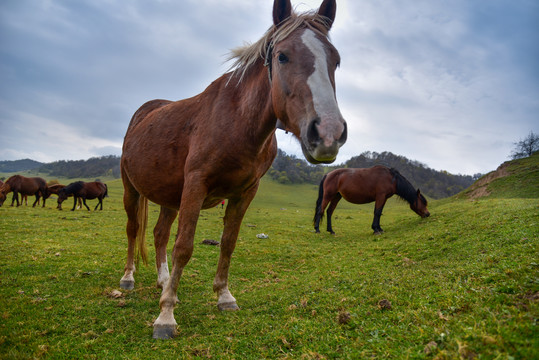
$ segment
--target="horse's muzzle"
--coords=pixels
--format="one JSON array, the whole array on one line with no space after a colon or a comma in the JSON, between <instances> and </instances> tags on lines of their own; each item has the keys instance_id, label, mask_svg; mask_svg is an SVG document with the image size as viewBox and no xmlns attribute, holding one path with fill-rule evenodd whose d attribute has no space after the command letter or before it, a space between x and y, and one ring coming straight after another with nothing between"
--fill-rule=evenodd
<instances>
[{"instance_id":1,"label":"horse's muzzle","mask_svg":"<svg viewBox=\"0 0 539 360\"><path fill-rule=\"evenodd\" d=\"M302 138L301 144L303 153L306 159L311 163L315 164L324 163L328 164L334 162L338 154L340 147L347 141L347 125L344 120L328 123L324 123L318 118L311 121L307 129L306 133Z\"/></svg>"}]
</instances>

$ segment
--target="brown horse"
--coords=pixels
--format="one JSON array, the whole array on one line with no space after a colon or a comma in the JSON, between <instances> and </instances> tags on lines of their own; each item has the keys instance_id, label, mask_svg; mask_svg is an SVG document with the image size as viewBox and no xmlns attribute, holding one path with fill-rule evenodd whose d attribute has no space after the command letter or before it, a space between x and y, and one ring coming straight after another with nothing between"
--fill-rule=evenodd
<instances>
[{"instance_id":1,"label":"brown horse","mask_svg":"<svg viewBox=\"0 0 539 360\"><path fill-rule=\"evenodd\" d=\"M387 199L396 194L409 203L411 209L423 218L430 216L427 206L427 199L416 188L395 169L379 165L369 168L361 168L357 169L349 168L338 169L330 172L322 178L319 189L319 196L316 203L314 222L315 232L320 233L319 224L328 205L327 214L327 231L334 235L331 222L331 217L339 201L343 198L349 202L356 204L375 202L374 217L372 225L375 235L384 232L380 226L380 218Z\"/></svg>"},{"instance_id":2,"label":"brown horse","mask_svg":"<svg viewBox=\"0 0 539 360\"><path fill-rule=\"evenodd\" d=\"M54 194L58 195L58 192L62 189L66 187L66 185L60 184L54 184L48 186L49 196L52 194ZM82 208L83 204L82 199L80 196L78 199L78 207L76 208ZM70 197L74 195L70 194L67 196Z\"/></svg>"},{"instance_id":3,"label":"brown horse","mask_svg":"<svg viewBox=\"0 0 539 360\"><path fill-rule=\"evenodd\" d=\"M51 196L49 195L55 194L57 195L59 191L60 190L65 187L65 185L59 184L55 184L53 185L49 185L47 186L48 192L47 196L44 198L47 199ZM27 200L27 195L21 195L21 203L27 205L28 205ZM78 207L82 209L82 199L78 197ZM41 201L37 200L37 205L39 205ZM73 195L68 195L71 196Z\"/></svg>"},{"instance_id":4,"label":"brown horse","mask_svg":"<svg viewBox=\"0 0 539 360\"><path fill-rule=\"evenodd\" d=\"M35 195L36 199L32 206L35 207L42 195L43 197L43 207L45 207L45 200L48 194L46 182L43 178L35 177L28 178L21 175L14 175L9 178L6 181L0 188L0 207L6 199L9 192L13 192L13 196L11 205L12 207L15 201L19 207L23 202L19 203L18 194L25 195Z\"/></svg>"},{"instance_id":5,"label":"brown horse","mask_svg":"<svg viewBox=\"0 0 539 360\"><path fill-rule=\"evenodd\" d=\"M104 197L108 196L108 190L107 185L99 181L89 182L78 181L70 184L62 188L58 191L58 209L62 210L61 203L70 196L74 196L74 204L71 211L75 210L77 203L81 198L85 207L90 211L90 208L86 205L86 200L98 199L98 203L94 209L94 212L100 205L100 210L103 210L103 204L102 202Z\"/></svg>"},{"instance_id":6,"label":"brown horse","mask_svg":"<svg viewBox=\"0 0 539 360\"><path fill-rule=\"evenodd\" d=\"M148 200L162 206L154 232L158 278L157 285L163 288L160 304L160 314L154 323L154 338L170 338L177 332L174 311L180 277L193 252L194 235L200 211L217 205L223 199L227 199L219 261L213 287L218 297L219 310L238 310L238 306L228 287L229 266L243 217L258 188L260 179L270 166L277 152L275 129L279 126L292 133L300 140L305 157L312 163L332 163L346 138L346 124L340 113L335 96L334 72L339 63L339 55L328 39L328 32L334 20L336 8L335 0L324 0L317 13L294 15L290 0L275 0L273 8L273 25L258 42L233 51L231 58L235 60L232 70L216 80L197 96L179 101L154 100L146 103L132 117L124 140L121 168L124 187L124 206L127 213L128 252L124 275L119 283L123 289L134 288L135 250L146 259L144 239ZM169 276L166 251L171 225L178 215L178 232L172 254L172 270Z\"/></svg>"}]
</instances>

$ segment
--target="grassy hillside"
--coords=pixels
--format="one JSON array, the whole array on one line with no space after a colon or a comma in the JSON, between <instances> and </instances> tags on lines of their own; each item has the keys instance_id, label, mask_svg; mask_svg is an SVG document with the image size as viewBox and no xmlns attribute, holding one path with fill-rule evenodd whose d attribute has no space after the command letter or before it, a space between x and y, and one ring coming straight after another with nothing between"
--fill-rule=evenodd
<instances>
[{"instance_id":1,"label":"grassy hillside","mask_svg":"<svg viewBox=\"0 0 539 360\"><path fill-rule=\"evenodd\" d=\"M122 189L120 180L108 181L110 198L105 199L103 212L54 210L55 201L48 201L46 208L0 207L0 358L19 359L33 358L162 359L195 358L254 359L269 358L329 359L333 358L414 359L529 359L539 357L537 330L539 290L538 242L539 237L536 166L511 164L523 170L512 174L522 180L500 178L489 185L490 196L471 199L463 196L428 203L431 217L423 220L409 210L408 204L392 198L382 215L383 236L371 235L372 205L357 206L341 202L335 213L334 227L337 236L312 232L312 219L318 187L312 185L284 186L265 179L245 218L231 266L230 287L242 311L220 314L212 288L219 248L200 244L203 239L219 239L224 211L216 208L201 212L193 257L183 273L175 312L179 336L169 341L152 340L152 323L159 314L159 290L155 288L155 265L138 267L134 291L121 291L121 297L111 297L112 291L118 290L126 255L125 216L121 203ZM149 240L159 207L150 206ZM268 240L255 237L262 232L269 235Z\"/></svg>"},{"instance_id":2,"label":"grassy hillside","mask_svg":"<svg viewBox=\"0 0 539 360\"><path fill-rule=\"evenodd\" d=\"M465 197L471 198L483 196L488 196L492 198L539 198L539 153L537 153L531 157L505 162L498 169L484 176L478 180L468 189L459 195Z\"/></svg>"}]
</instances>

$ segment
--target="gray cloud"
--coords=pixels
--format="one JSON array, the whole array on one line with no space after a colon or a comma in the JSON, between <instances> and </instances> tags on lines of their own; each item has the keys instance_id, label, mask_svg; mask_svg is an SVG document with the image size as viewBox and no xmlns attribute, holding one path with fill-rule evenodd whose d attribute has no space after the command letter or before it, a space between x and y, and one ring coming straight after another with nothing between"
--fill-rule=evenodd
<instances>
[{"instance_id":1,"label":"gray cloud","mask_svg":"<svg viewBox=\"0 0 539 360\"><path fill-rule=\"evenodd\" d=\"M539 4L526 0L475 3L463 0L402 2L394 0L378 1L338 0L338 13L331 37L341 54L342 64L337 73L337 93L341 110L349 124L349 139L336 161L341 162L364 151L390 151L423 162L432 167L458 173L487 172L506 160L513 143L531 130L538 132L539 94L539 30ZM85 158L119 152L124 134L132 114L145 101L155 98L179 99L195 95L226 70L225 56L229 49L258 39L271 24L272 1L207 0L171 1L60 1L9 0L0 3L0 123L0 159L32 158L42 161ZM280 147L301 157L299 145L287 135L278 133ZM293 4L301 11L318 6L320 1L297 1Z\"/></svg>"}]
</instances>

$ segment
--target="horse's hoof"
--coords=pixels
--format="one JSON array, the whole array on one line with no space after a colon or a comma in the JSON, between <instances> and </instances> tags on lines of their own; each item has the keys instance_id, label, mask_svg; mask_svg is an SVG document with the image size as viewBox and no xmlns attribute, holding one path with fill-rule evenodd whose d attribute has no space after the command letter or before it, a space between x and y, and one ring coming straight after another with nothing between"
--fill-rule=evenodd
<instances>
[{"instance_id":1,"label":"horse's hoof","mask_svg":"<svg viewBox=\"0 0 539 360\"><path fill-rule=\"evenodd\" d=\"M153 336L151 336L155 339L170 339L175 337L177 333L176 330L176 326L174 325L154 325Z\"/></svg>"},{"instance_id":2,"label":"horse's hoof","mask_svg":"<svg viewBox=\"0 0 539 360\"><path fill-rule=\"evenodd\" d=\"M237 302L229 302L225 303L221 303L217 305L219 310L222 311L235 311L240 310L240 309L236 303Z\"/></svg>"},{"instance_id":3,"label":"horse's hoof","mask_svg":"<svg viewBox=\"0 0 539 360\"><path fill-rule=\"evenodd\" d=\"M383 231L376 231L375 230L374 235L382 235Z\"/></svg>"},{"instance_id":4,"label":"horse's hoof","mask_svg":"<svg viewBox=\"0 0 539 360\"><path fill-rule=\"evenodd\" d=\"M315 233L320 233L319 229L315 229Z\"/></svg>"},{"instance_id":5,"label":"horse's hoof","mask_svg":"<svg viewBox=\"0 0 539 360\"><path fill-rule=\"evenodd\" d=\"M134 281L128 280L121 280L120 283L120 287L125 290L133 290L134 288Z\"/></svg>"}]
</instances>

